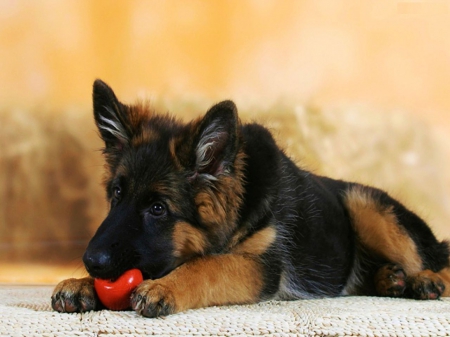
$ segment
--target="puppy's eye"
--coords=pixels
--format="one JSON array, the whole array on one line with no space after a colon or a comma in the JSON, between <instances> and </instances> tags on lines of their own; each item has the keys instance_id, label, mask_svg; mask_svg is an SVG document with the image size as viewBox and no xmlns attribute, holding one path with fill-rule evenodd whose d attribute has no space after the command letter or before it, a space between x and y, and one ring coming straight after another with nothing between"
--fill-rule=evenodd
<instances>
[{"instance_id":1,"label":"puppy's eye","mask_svg":"<svg viewBox=\"0 0 450 337\"><path fill-rule=\"evenodd\" d=\"M118 186L116 186L115 188L114 186L113 193L114 198L119 199L121 198L122 192L120 187Z\"/></svg>"},{"instance_id":2,"label":"puppy's eye","mask_svg":"<svg viewBox=\"0 0 450 337\"><path fill-rule=\"evenodd\" d=\"M159 217L165 214L166 212L165 206L160 202L156 202L152 204L149 210L149 213L154 216L157 217Z\"/></svg>"}]
</instances>

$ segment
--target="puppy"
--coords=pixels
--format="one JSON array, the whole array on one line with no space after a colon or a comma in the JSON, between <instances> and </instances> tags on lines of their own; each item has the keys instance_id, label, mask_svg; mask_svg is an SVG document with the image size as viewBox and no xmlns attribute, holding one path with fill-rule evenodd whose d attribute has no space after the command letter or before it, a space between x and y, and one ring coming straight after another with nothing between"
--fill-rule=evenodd
<instances>
[{"instance_id":1,"label":"puppy","mask_svg":"<svg viewBox=\"0 0 450 337\"><path fill-rule=\"evenodd\" d=\"M90 242L83 259L89 278L66 280L57 285L52 297L52 307L59 312L81 312L103 308L94 290L93 278L115 279L127 270L137 268L143 272L144 280L132 294L131 308L147 318L166 315L190 309L218 305L253 303L270 299L287 300L355 295L386 296L422 299L436 299L450 294L449 244L437 240L425 222L382 190L358 184L322 177L297 167L277 145L267 129L257 124L240 124L235 103L226 100L213 106L204 116L185 124L168 115L155 114L146 104L126 105L119 102L111 88L98 79L93 88L94 118L105 145L106 173L105 185L110 212Z\"/></svg>"}]
</instances>

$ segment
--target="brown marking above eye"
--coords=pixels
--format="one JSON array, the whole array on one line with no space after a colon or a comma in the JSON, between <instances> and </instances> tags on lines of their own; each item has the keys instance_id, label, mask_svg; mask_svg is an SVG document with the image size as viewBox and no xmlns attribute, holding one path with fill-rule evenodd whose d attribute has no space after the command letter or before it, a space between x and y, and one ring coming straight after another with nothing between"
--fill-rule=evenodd
<instances>
[{"instance_id":1,"label":"brown marking above eye","mask_svg":"<svg viewBox=\"0 0 450 337\"><path fill-rule=\"evenodd\" d=\"M172 187L170 183L155 182L149 187L149 191L159 196L159 200L165 205L166 209L172 213L177 213L175 214L181 213L181 209L180 209L179 205L182 201L182 197L178 188L178 185Z\"/></svg>"}]
</instances>

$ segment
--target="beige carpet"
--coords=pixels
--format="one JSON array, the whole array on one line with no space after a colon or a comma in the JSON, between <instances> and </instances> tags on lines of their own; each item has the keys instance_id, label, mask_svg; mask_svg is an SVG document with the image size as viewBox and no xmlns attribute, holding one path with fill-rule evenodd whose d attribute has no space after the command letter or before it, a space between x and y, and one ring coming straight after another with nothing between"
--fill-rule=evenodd
<instances>
[{"instance_id":1,"label":"beige carpet","mask_svg":"<svg viewBox=\"0 0 450 337\"><path fill-rule=\"evenodd\" d=\"M354 336L450 336L450 299L435 301L418 301L386 298L354 297L288 302L267 302L255 305L219 307L193 310L159 319L149 319L141 317L132 312L114 312L110 311L90 312L83 314L60 314L52 311L50 305L51 286L12 286L2 285L0 289L0 336L137 336L144 335L169 336Z\"/></svg>"}]
</instances>

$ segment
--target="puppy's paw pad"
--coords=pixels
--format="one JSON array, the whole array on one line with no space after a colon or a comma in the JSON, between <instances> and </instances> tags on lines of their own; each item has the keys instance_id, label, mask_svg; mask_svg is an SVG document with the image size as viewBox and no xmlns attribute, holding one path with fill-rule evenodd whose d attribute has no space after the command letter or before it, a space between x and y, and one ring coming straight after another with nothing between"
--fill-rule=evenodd
<instances>
[{"instance_id":1,"label":"puppy's paw pad","mask_svg":"<svg viewBox=\"0 0 450 337\"><path fill-rule=\"evenodd\" d=\"M411 278L410 282L412 294L412 297L416 299L429 300L438 299L443 293L445 289L445 285L441 279L438 275L428 270L423 272L412 278Z\"/></svg>"},{"instance_id":2,"label":"puppy's paw pad","mask_svg":"<svg viewBox=\"0 0 450 337\"><path fill-rule=\"evenodd\" d=\"M387 264L379 269L375 277L375 284L377 292L380 296L396 297L400 297L404 294L406 287L406 275L403 269L399 265L395 264Z\"/></svg>"}]
</instances>

